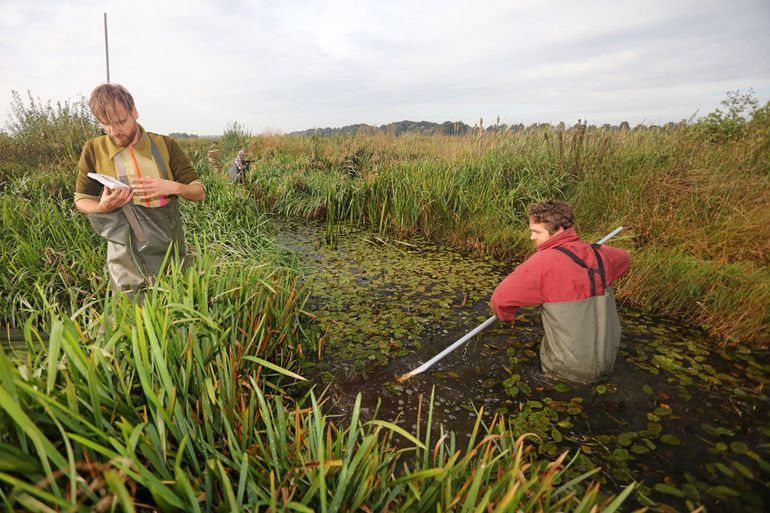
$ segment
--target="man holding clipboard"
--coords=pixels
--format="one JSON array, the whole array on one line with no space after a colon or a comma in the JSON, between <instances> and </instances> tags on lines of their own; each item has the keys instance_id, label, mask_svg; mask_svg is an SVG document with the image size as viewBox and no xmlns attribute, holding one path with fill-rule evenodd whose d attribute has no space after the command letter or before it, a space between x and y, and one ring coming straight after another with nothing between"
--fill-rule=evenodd
<instances>
[{"instance_id":1,"label":"man holding clipboard","mask_svg":"<svg viewBox=\"0 0 770 513\"><path fill-rule=\"evenodd\" d=\"M92 113L107 134L88 141L84 147L79 161L75 197L75 207L87 215L95 231L108 242L107 263L113 288L132 295L144 289L162 269L168 253L182 264L186 254L184 238L177 202L178 197L193 201L202 201L206 195L205 188L186 155L172 138L147 132L137 123L138 113L131 94L122 86L115 84L102 84L92 92L89 103Z\"/></svg>"}]
</instances>

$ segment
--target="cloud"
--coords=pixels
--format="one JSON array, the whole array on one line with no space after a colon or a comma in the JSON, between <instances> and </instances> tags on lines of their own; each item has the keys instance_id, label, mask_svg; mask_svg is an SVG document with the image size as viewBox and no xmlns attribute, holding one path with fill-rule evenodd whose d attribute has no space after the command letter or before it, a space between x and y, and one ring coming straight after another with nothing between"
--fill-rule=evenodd
<instances>
[{"instance_id":1,"label":"cloud","mask_svg":"<svg viewBox=\"0 0 770 513\"><path fill-rule=\"evenodd\" d=\"M327 2L304 0L211 2L200 0L139 1L131 2L75 0L67 3L6 0L0 26L0 122L7 116L11 90L27 91L44 99L60 100L86 95L105 78L103 13L108 12L111 80L128 86L136 98L142 122L151 130L217 134L235 120L257 131L268 128L286 131L363 122L379 124L406 119L475 121L500 115L504 122L576 121L578 117L599 122L666 122L713 110L728 90L754 88L763 103L770 97L770 6L766 1L738 0L730 3L718 1L584 2L483 0L479 2L444 0L374 2L370 0Z\"/></svg>"}]
</instances>

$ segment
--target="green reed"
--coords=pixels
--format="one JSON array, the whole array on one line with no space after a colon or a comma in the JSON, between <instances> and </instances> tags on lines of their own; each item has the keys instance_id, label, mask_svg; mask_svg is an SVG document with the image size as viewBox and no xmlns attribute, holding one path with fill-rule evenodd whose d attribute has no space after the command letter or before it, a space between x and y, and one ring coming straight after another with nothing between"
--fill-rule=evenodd
<instances>
[{"instance_id":1,"label":"green reed","mask_svg":"<svg viewBox=\"0 0 770 513\"><path fill-rule=\"evenodd\" d=\"M282 388L294 374L278 367L271 378L259 375L264 368L245 357L239 359L209 335L218 329L211 318L181 304L163 311L164 293L157 293L142 306L125 301L110 303L102 334L92 337L72 319L52 317L49 344L19 367L0 351L0 419L8 428L1 436L0 496L9 512L20 506L33 511L56 509L83 511L120 506L125 511L159 508L165 511L349 511L361 508L409 512L442 510L545 511L615 511L632 487L613 500L599 496L597 487L584 484L593 471L567 480L565 455L552 463L534 462L524 437L515 440L501 421L486 429L478 420L466 452L456 450L453 436L444 435L431 447L429 421L422 441L396 425L376 419L362 420L359 395L347 427L338 427L326 417L314 395L298 403L287 398ZM408 443L399 450L393 446L393 436L403 437Z\"/></svg>"}]
</instances>

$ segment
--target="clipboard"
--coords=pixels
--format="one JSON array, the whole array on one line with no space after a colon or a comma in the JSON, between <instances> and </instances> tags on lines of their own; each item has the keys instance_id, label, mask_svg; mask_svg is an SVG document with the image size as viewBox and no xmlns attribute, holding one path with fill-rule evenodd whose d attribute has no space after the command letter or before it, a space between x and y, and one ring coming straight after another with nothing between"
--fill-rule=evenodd
<instances>
[{"instance_id":1,"label":"clipboard","mask_svg":"<svg viewBox=\"0 0 770 513\"><path fill-rule=\"evenodd\" d=\"M130 188L130 186L122 182L111 176L99 173L89 172L87 176L97 181L103 185L111 189L115 189Z\"/></svg>"}]
</instances>

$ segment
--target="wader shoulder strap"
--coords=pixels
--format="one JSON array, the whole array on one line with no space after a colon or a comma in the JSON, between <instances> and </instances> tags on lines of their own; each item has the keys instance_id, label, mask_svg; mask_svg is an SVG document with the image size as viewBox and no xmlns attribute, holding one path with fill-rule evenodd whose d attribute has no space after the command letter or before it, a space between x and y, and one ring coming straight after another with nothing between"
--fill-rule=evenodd
<instances>
[{"instance_id":1,"label":"wader shoulder strap","mask_svg":"<svg viewBox=\"0 0 770 513\"><path fill-rule=\"evenodd\" d=\"M605 269L604 268L603 261L598 250L601 245L593 243L591 246L596 258L598 266L598 272L600 276L602 283L602 289L603 291L606 287Z\"/></svg>"},{"instance_id":2,"label":"wader shoulder strap","mask_svg":"<svg viewBox=\"0 0 770 513\"><path fill-rule=\"evenodd\" d=\"M152 153L157 165L160 169L163 179L169 180L169 173L165 161L162 157L159 151L158 147L152 138L148 135L150 143Z\"/></svg>"},{"instance_id":3,"label":"wader shoulder strap","mask_svg":"<svg viewBox=\"0 0 770 513\"><path fill-rule=\"evenodd\" d=\"M603 292L606 287L605 274L603 262L596 247L592 244L591 247L596 257L598 265L598 269L590 268L585 262L572 252L563 247L554 247L554 249L566 255L578 265L587 270L591 288L591 297L596 296L596 289L594 275L598 274L601 280Z\"/></svg>"}]
</instances>

